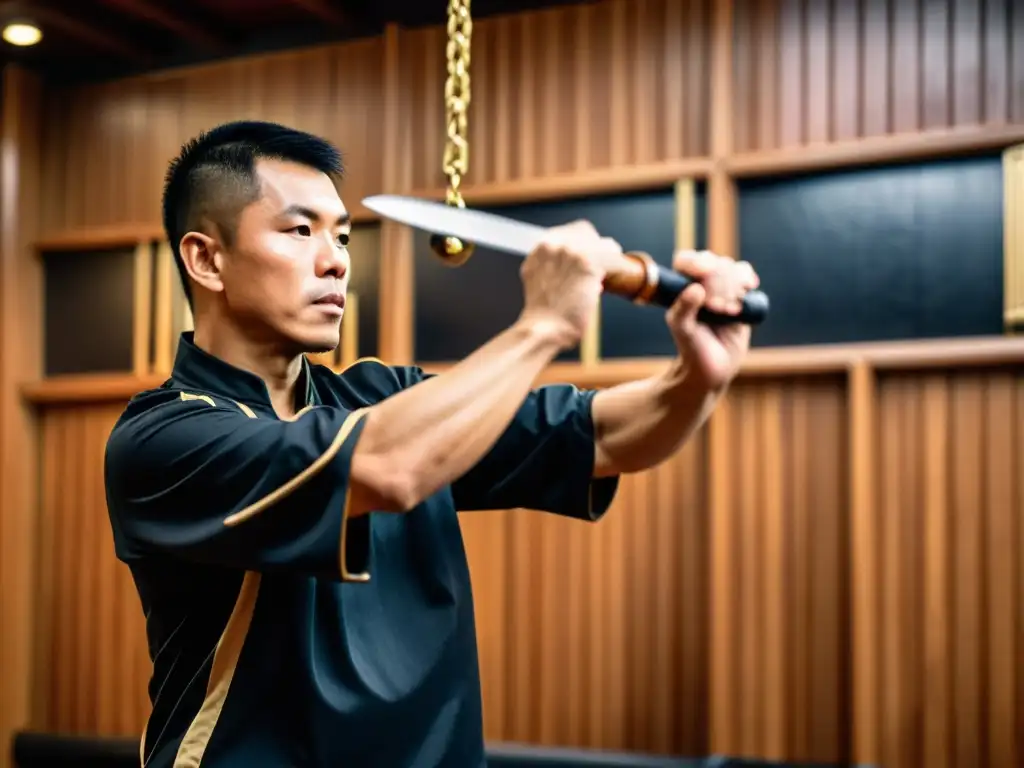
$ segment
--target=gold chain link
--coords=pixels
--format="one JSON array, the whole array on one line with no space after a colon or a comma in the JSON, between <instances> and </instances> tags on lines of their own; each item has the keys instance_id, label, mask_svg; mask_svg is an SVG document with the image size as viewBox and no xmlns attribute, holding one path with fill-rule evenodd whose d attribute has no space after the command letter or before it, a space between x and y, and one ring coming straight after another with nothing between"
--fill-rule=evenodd
<instances>
[{"instance_id":1,"label":"gold chain link","mask_svg":"<svg viewBox=\"0 0 1024 768\"><path fill-rule=\"evenodd\" d=\"M465 207L460 190L461 182L469 170L469 148L467 135L468 113L471 98L470 87L470 53L472 29L472 20L470 10L470 0L449 0L448 6L447 43L447 78L445 86L445 96L447 135L443 159L443 170L449 180L446 200L449 205Z\"/></svg>"}]
</instances>

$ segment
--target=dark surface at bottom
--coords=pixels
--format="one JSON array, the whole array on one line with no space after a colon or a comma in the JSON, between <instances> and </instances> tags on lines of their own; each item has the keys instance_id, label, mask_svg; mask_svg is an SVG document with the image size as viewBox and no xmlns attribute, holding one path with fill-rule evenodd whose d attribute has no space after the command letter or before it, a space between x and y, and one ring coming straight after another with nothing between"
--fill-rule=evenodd
<instances>
[{"instance_id":1,"label":"dark surface at bottom","mask_svg":"<svg viewBox=\"0 0 1024 768\"><path fill-rule=\"evenodd\" d=\"M838 764L782 763L715 756L704 758L669 757L606 751L539 747L528 745L495 743L488 746L488 768L822 768L838 768ZM15 735L12 746L15 768L62 768L69 765L78 768L136 768L140 764L137 740L74 736L47 733L21 732Z\"/></svg>"}]
</instances>

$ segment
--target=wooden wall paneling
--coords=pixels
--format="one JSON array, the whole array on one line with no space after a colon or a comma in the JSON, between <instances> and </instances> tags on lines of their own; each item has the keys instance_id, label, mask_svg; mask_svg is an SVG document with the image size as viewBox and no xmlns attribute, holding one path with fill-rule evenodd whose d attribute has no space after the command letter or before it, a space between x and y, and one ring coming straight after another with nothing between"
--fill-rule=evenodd
<instances>
[{"instance_id":1,"label":"wooden wall paneling","mask_svg":"<svg viewBox=\"0 0 1024 768\"><path fill-rule=\"evenodd\" d=\"M891 766L937 765L946 766L1017 765L1021 760L1020 687L1024 676L1018 646L1022 608L1015 579L1019 557L1020 467L1024 421L1018 405L1024 385L1020 367L992 371L884 372L878 377L876 521L875 547L877 614L861 617L878 650L875 671L877 683L871 705L878 730L874 753L862 757Z\"/></svg>"},{"instance_id":2,"label":"wooden wall paneling","mask_svg":"<svg viewBox=\"0 0 1024 768\"><path fill-rule=\"evenodd\" d=\"M4 681L0 689L0 744L8 745L13 731L31 722L34 685L33 671L36 658L36 590L37 502L36 429L27 403L20 396L20 383L26 379L41 376L42 282L41 266L31 249L38 232L39 208L31 204L41 193L43 91L38 78L15 65L6 65L2 75L2 116L0 120L0 333L0 546L3 552L0 562L0 664ZM10 765L9 749L0 749L0 766Z\"/></svg>"},{"instance_id":3,"label":"wooden wall paneling","mask_svg":"<svg viewBox=\"0 0 1024 768\"><path fill-rule=\"evenodd\" d=\"M1024 69L1015 63L1024 60L1024 45L1020 44L1021 15L1012 11L1012 0L990 0L983 5L967 0L942 0L924 5L903 0L868 0L846 3L804 3L799 0L761 0L737 5L733 83L735 155L727 163L733 174L753 175L930 157L1006 147L1024 137Z\"/></svg>"},{"instance_id":4,"label":"wooden wall paneling","mask_svg":"<svg viewBox=\"0 0 1024 768\"><path fill-rule=\"evenodd\" d=\"M522 510L462 514L462 523L479 611L478 620L488 739L695 754L706 750L706 642L702 630L706 607L704 473L704 440L698 436L675 460L655 470L624 478L618 498L606 518L598 526Z\"/></svg>"},{"instance_id":5,"label":"wooden wall paneling","mask_svg":"<svg viewBox=\"0 0 1024 768\"><path fill-rule=\"evenodd\" d=\"M745 153L874 137L982 126L1003 126L1024 120L1024 69L1013 65L1022 55L1021 37L1013 32L1022 23L1011 0L990 0L982 4L965 0L941 0L924 4L899 0L867 0L845 3L805 3L800 0L759 0L737 4L734 94L736 151Z\"/></svg>"},{"instance_id":6,"label":"wooden wall paneling","mask_svg":"<svg viewBox=\"0 0 1024 768\"><path fill-rule=\"evenodd\" d=\"M160 195L168 163L188 138L221 122L241 118L275 120L317 132L336 142L344 151L349 164L344 190L354 216L367 218L359 202L366 195L380 190L383 141L379 128L382 118L383 40L375 38L149 74L110 83L57 90L47 102L46 145L55 149L44 166L44 189L54 193L46 199L44 231L48 233L127 225L160 228Z\"/></svg>"},{"instance_id":7,"label":"wooden wall paneling","mask_svg":"<svg viewBox=\"0 0 1024 768\"><path fill-rule=\"evenodd\" d=\"M709 130L700 117L707 109L707 83L702 76L711 55L707 32L711 3L706 0L685 4L669 0L607 0L594 4L542 10L475 21L472 44L472 102L470 112L470 167L466 200L487 204L665 184L693 170L704 172ZM445 72L443 27L402 31L402 47L410 49L400 74L416 124L411 185L419 196L438 196L445 186L439 163L445 137L443 91Z\"/></svg>"},{"instance_id":8,"label":"wooden wall paneling","mask_svg":"<svg viewBox=\"0 0 1024 768\"><path fill-rule=\"evenodd\" d=\"M712 488L710 505L713 566L710 608L712 683L712 751L745 757L814 762L844 761L848 751L845 654L846 612L847 428L845 418L847 391L843 376L770 378L738 382L708 424L712 442L708 471Z\"/></svg>"},{"instance_id":9,"label":"wooden wall paneling","mask_svg":"<svg viewBox=\"0 0 1024 768\"><path fill-rule=\"evenodd\" d=\"M37 717L32 727L59 732L135 737L140 734L150 707L147 696L150 668L144 621L129 570L114 557L102 482L102 462L107 437L124 406L123 400L80 406L56 406L41 412L41 541L38 564L42 579L36 599L40 614L39 657L37 661Z\"/></svg>"},{"instance_id":10,"label":"wooden wall paneling","mask_svg":"<svg viewBox=\"0 0 1024 768\"><path fill-rule=\"evenodd\" d=\"M379 317L379 356L393 364L408 364L413 362L414 272L413 258L414 252L412 229L385 219L381 224L380 300ZM382 158L382 191L394 194L409 194L413 184L413 121L408 117L409 103L418 104L401 75L417 48L405 45L405 34L395 25L388 25L383 36L383 130L385 151ZM442 157L439 149L435 156L439 168ZM443 91L435 96L441 102Z\"/></svg>"}]
</instances>

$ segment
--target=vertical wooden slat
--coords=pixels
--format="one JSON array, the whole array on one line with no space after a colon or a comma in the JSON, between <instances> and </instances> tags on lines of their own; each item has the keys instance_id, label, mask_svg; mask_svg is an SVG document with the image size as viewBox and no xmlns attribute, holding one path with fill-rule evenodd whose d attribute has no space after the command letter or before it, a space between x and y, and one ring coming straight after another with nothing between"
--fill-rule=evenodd
<instances>
[{"instance_id":1,"label":"vertical wooden slat","mask_svg":"<svg viewBox=\"0 0 1024 768\"><path fill-rule=\"evenodd\" d=\"M949 396L946 380L938 376L930 376L923 386L924 427L922 438L925 449L923 460L924 469L922 493L924 520L924 625L923 664L926 671L924 689L923 759L925 764L939 768L952 766L952 712L950 667L948 661L952 656L953 618L950 597L952 581L952 534L948 493L947 464L950 443L948 402Z\"/></svg>"},{"instance_id":2,"label":"vertical wooden slat","mask_svg":"<svg viewBox=\"0 0 1024 768\"><path fill-rule=\"evenodd\" d=\"M762 540L764 564L759 593L755 598L763 608L763 648L762 661L764 675L760 705L763 737L755 754L774 760L785 760L787 756L786 724L791 714L788 701L786 681L788 677L786 603L786 545L787 523L784 506L783 450L784 440L782 420L783 393L780 387L766 387L758 404L763 462L761 513L763 517ZM803 436L793 436L798 440Z\"/></svg>"},{"instance_id":3,"label":"vertical wooden slat","mask_svg":"<svg viewBox=\"0 0 1024 768\"><path fill-rule=\"evenodd\" d=\"M882 689L879 683L879 619L880 581L878 575L880 567L875 477L876 461L874 424L876 419L875 378L867 363L859 363L850 370L850 453L851 562L857 565L852 574L852 638L853 750L852 759L854 763L872 764L882 759L880 725L876 698Z\"/></svg>"},{"instance_id":4,"label":"vertical wooden slat","mask_svg":"<svg viewBox=\"0 0 1024 768\"><path fill-rule=\"evenodd\" d=\"M982 496L982 466L983 448L982 391L975 377L960 376L953 383L954 402L951 417L951 431L957 446L956 463L951 468L951 498L955 541L953 555L957 574L952 595L957 622L953 637L954 655L952 659L954 714L953 720L954 758L958 766L985 765L985 719L982 683L984 667L983 655L986 642L983 621L985 543L983 521L976 511Z\"/></svg>"},{"instance_id":5,"label":"vertical wooden slat","mask_svg":"<svg viewBox=\"0 0 1024 768\"><path fill-rule=\"evenodd\" d=\"M831 66L831 50L832 28L830 3L812 2L806 4L804 24L805 56L803 65L805 69L806 107L805 141L812 144L826 142L831 138L831 108L833 101L832 91L834 72Z\"/></svg>"},{"instance_id":6,"label":"vertical wooden slat","mask_svg":"<svg viewBox=\"0 0 1024 768\"><path fill-rule=\"evenodd\" d=\"M1020 422L1014 406L1014 380L1010 376L995 374L985 382L985 440L984 515L987 532L986 548L987 572L984 576L987 584L986 618L988 643L985 652L987 667L982 677L988 699L986 708L988 759L990 765L1020 765L1024 760L1024 735L1017 730L1018 710L1022 703L1017 700L1016 679L1024 677L1020 668L1024 663L1016 654L1015 639L1020 633L1020 621L1024 608L1015 598L1014 578L1020 565L1021 554L1014 542L1015 524L1024 516L1014 494L1015 425Z\"/></svg>"},{"instance_id":7,"label":"vertical wooden slat","mask_svg":"<svg viewBox=\"0 0 1024 768\"><path fill-rule=\"evenodd\" d=\"M172 370L175 341L173 337L173 303L174 281L180 279L175 264L174 255L168 242L162 240L157 247L154 273L155 295L153 304L154 310L154 341L153 370L162 374L167 374Z\"/></svg>"},{"instance_id":8,"label":"vertical wooden slat","mask_svg":"<svg viewBox=\"0 0 1024 768\"><path fill-rule=\"evenodd\" d=\"M7 64L2 73L2 116L0 120L0 509L0 655L3 683L0 687L0 744L9 745L13 730L28 725L32 714L33 674L35 659L34 629L38 613L36 600L37 490L36 429L27 406L20 397L19 382L41 374L41 309L42 281L40 265L30 245L38 235L40 210L31 202L41 198L43 100L41 82L17 65ZM10 765L10 753L6 746L0 750L0 766Z\"/></svg>"},{"instance_id":9,"label":"vertical wooden slat","mask_svg":"<svg viewBox=\"0 0 1024 768\"><path fill-rule=\"evenodd\" d=\"M133 273L134 288L133 311L133 371L135 375L141 376L149 373L151 360L150 349L153 314L152 300L153 284L153 263L151 242L141 242L136 246Z\"/></svg>"},{"instance_id":10,"label":"vertical wooden slat","mask_svg":"<svg viewBox=\"0 0 1024 768\"><path fill-rule=\"evenodd\" d=\"M395 364L411 363L414 356L412 326L414 294L413 289L412 234L408 228L385 220L381 226L381 250L379 324L379 356ZM384 156L382 176L385 191L396 193L407 192L411 185L411 129L403 114L403 88L401 78L401 61L400 32L396 26L389 24L384 35L384 111L384 144L388 149Z\"/></svg>"}]
</instances>

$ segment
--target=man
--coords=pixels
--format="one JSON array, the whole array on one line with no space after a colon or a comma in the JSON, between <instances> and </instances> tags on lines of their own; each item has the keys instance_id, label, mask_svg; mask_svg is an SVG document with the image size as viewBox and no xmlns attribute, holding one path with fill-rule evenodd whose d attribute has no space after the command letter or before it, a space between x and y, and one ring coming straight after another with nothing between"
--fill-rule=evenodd
<instances>
[{"instance_id":1,"label":"man","mask_svg":"<svg viewBox=\"0 0 1024 768\"><path fill-rule=\"evenodd\" d=\"M578 343L601 292L603 271L622 251L584 222L557 228L523 263L525 302L519 321L440 376L367 359L338 374L308 363L304 355L336 347L349 277L349 217L336 189L343 168L337 150L318 138L269 123L244 122L224 125L187 144L167 173L163 219L195 317L195 333L183 335L170 381L133 399L108 438L105 484L117 555L130 566L144 609L154 670L150 691L153 708L140 748L145 766L269 766L476 767L484 762L480 689L470 582L456 511L526 507L595 522L609 508L620 474L650 468L668 457L700 426L740 365L751 331L739 325L712 329L695 322L700 305L736 313L741 295L758 284L751 267L709 254L681 254L678 265L699 279L666 315L681 355L660 376L594 393L566 385L530 389L535 378L560 352Z\"/></svg>"}]
</instances>

